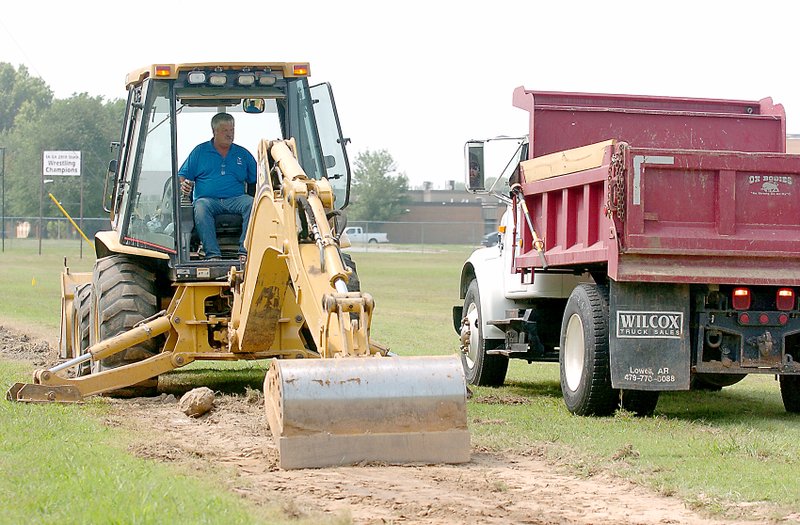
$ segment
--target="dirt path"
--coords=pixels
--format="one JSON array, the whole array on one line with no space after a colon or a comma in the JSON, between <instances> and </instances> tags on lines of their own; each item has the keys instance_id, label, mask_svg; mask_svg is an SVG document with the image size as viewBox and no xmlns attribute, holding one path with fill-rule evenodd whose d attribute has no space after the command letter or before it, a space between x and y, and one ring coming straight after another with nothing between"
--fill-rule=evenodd
<instances>
[{"instance_id":1,"label":"dirt path","mask_svg":"<svg viewBox=\"0 0 800 525\"><path fill-rule=\"evenodd\" d=\"M277 469L277 458L267 426L261 392L251 391L245 396L217 396L214 410L198 419L189 418L179 411L174 396L168 395L150 399L110 400L114 409L105 424L129 429L143 438L130 449L138 456L159 461L181 463L201 471L222 468L233 474L227 478L231 490L256 503L281 503L288 512L300 515L319 513L332 516L349 516L356 524L380 524L385 523L439 525L475 524L661 524L711 525L731 522L708 519L690 510L679 500L662 496L623 480L607 475L580 478L566 474L537 455L495 454L474 449L470 463L456 466L363 466L291 471ZM41 364L55 359L55 352L49 343L0 327L0 352L5 358L24 359ZM144 441L149 436L158 436L157 440Z\"/></svg>"}]
</instances>

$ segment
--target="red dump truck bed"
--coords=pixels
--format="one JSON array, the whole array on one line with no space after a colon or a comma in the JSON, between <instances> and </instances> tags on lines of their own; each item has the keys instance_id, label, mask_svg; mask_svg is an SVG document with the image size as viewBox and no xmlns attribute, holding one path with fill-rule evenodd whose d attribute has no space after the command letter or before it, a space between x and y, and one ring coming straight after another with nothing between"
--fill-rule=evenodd
<instances>
[{"instance_id":1,"label":"red dump truck bed","mask_svg":"<svg viewBox=\"0 0 800 525\"><path fill-rule=\"evenodd\" d=\"M543 240L548 267L607 267L608 276L617 281L800 285L800 155L785 155L785 112L770 100L748 101L540 92L516 89L513 104L530 112L530 158L522 163L521 180L524 198L539 237ZM514 265L523 274L542 265L530 232L521 226L523 245Z\"/></svg>"}]
</instances>

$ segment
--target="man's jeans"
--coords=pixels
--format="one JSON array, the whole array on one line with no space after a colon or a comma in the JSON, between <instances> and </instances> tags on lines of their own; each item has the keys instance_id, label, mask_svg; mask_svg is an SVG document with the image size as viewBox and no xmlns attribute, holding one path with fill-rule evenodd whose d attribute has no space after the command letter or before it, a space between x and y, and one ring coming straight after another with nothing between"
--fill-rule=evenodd
<instances>
[{"instance_id":1,"label":"man's jeans","mask_svg":"<svg viewBox=\"0 0 800 525\"><path fill-rule=\"evenodd\" d=\"M243 223L239 244L239 254L245 254L244 241L254 198L249 195L244 194L236 197L218 199L207 197L199 198L194 201L194 209L195 227L203 245L206 258L222 256L217 240L214 218L219 214L241 214Z\"/></svg>"}]
</instances>

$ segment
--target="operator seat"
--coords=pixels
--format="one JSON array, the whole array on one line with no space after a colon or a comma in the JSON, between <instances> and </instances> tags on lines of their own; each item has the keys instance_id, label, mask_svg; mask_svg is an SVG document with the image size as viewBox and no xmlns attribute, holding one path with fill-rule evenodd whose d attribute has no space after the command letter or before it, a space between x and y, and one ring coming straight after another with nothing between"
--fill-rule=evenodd
<instances>
[{"instance_id":1,"label":"operator seat","mask_svg":"<svg viewBox=\"0 0 800 525\"><path fill-rule=\"evenodd\" d=\"M220 214L215 217L215 226L218 244L223 258L238 259L239 241L243 227L247 227L243 223L241 215L237 214ZM197 253L201 250L201 245L199 237L194 226L193 212L191 218L192 224L190 246L190 253ZM253 197L255 193L255 184L248 183L246 186L246 192Z\"/></svg>"}]
</instances>

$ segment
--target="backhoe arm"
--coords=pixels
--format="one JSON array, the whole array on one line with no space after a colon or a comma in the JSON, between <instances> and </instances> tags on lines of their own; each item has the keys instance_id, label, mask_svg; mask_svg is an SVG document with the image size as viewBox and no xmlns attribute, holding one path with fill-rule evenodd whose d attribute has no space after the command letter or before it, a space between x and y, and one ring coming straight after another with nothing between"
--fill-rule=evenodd
<instances>
[{"instance_id":1,"label":"backhoe arm","mask_svg":"<svg viewBox=\"0 0 800 525\"><path fill-rule=\"evenodd\" d=\"M258 154L258 189L251 214L246 242L248 257L244 270L232 275L234 298L230 340L232 352L288 351L298 353L298 347L307 349L311 356L328 357L365 355L379 351L369 344L369 330L373 307L371 295L348 291L347 283L353 271L343 262L337 239L331 229L326 213L333 209L333 192L327 180L309 179L295 158L294 141L261 141Z\"/></svg>"}]
</instances>

